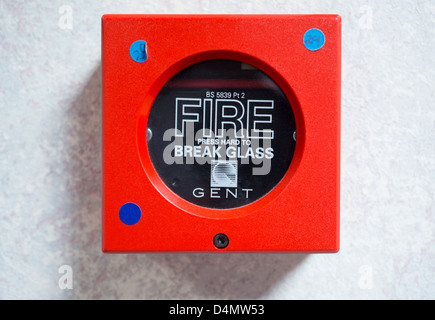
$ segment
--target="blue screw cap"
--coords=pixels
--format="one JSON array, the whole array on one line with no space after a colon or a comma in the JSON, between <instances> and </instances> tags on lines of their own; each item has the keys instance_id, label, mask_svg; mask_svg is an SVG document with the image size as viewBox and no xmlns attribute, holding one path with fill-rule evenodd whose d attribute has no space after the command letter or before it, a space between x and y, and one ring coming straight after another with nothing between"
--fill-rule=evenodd
<instances>
[{"instance_id":1,"label":"blue screw cap","mask_svg":"<svg viewBox=\"0 0 435 320\"><path fill-rule=\"evenodd\" d=\"M133 203L126 203L120 208L119 215L120 219L124 224L129 225L134 225L138 223L141 218L141 210L139 206Z\"/></svg>"},{"instance_id":2,"label":"blue screw cap","mask_svg":"<svg viewBox=\"0 0 435 320\"><path fill-rule=\"evenodd\" d=\"M320 49L324 46L325 42L325 36L321 30L314 28L309 30L305 33L305 34L303 38L303 42L306 48L311 51L316 51Z\"/></svg>"},{"instance_id":3,"label":"blue screw cap","mask_svg":"<svg viewBox=\"0 0 435 320\"><path fill-rule=\"evenodd\" d=\"M146 42L142 40L138 40L131 45L130 50L130 56L135 62L142 63L148 60L147 50L147 44Z\"/></svg>"}]
</instances>

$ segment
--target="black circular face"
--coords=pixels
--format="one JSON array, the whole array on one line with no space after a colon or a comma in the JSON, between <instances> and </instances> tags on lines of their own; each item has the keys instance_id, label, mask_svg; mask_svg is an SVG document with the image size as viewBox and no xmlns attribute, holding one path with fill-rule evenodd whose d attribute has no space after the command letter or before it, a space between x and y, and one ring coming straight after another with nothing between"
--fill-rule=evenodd
<instances>
[{"instance_id":1,"label":"black circular face","mask_svg":"<svg viewBox=\"0 0 435 320\"><path fill-rule=\"evenodd\" d=\"M196 64L183 70L167 82L154 101L149 115L147 127L147 137L148 149L153 166L164 183L177 195L190 203L207 208L220 209L238 208L254 202L268 194L282 179L288 170L294 154L296 140L296 129L294 115L290 104L284 93L268 75L250 65L232 60L211 60Z\"/></svg>"}]
</instances>

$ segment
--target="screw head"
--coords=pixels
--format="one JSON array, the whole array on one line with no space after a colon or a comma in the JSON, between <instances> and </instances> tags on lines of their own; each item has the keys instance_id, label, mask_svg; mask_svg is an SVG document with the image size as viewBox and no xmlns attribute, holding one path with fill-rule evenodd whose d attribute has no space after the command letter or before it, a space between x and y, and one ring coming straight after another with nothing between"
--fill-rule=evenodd
<instances>
[{"instance_id":1,"label":"screw head","mask_svg":"<svg viewBox=\"0 0 435 320\"><path fill-rule=\"evenodd\" d=\"M215 236L213 240L213 244L214 244L216 248L221 249L223 249L227 247L229 243L229 237L224 234L220 233Z\"/></svg>"}]
</instances>

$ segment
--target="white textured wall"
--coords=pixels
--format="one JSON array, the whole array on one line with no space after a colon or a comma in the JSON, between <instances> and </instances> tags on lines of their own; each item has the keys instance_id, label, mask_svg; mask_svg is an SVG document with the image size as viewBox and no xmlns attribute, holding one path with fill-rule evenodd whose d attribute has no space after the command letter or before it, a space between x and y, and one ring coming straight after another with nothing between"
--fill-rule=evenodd
<instances>
[{"instance_id":1,"label":"white textured wall","mask_svg":"<svg viewBox=\"0 0 435 320\"><path fill-rule=\"evenodd\" d=\"M434 24L435 2L430 0L352 1L235 0L107 1L72 0L52 1L1 0L0 9L0 298L17 299L160 298L211 299L215 298L316 299L342 298L347 299L435 299L435 241L434 237L435 203L435 120L434 89L435 43ZM341 252L334 255L102 255L100 248L101 165L100 118L100 16L105 13L339 13L343 19L342 156L342 223ZM73 290L60 290L58 268L64 265L71 266L73 273ZM69 11L72 15L72 25L63 19Z\"/></svg>"}]
</instances>

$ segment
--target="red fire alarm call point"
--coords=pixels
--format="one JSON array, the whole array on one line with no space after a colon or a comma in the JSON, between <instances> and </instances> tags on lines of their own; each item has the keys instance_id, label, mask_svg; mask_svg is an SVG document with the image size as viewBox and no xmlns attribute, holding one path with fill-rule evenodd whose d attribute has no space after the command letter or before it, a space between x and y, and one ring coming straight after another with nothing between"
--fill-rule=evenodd
<instances>
[{"instance_id":1,"label":"red fire alarm call point","mask_svg":"<svg viewBox=\"0 0 435 320\"><path fill-rule=\"evenodd\" d=\"M103 132L103 251L108 253L191 252L337 252L339 248L339 194L340 134L341 21L338 15L104 15L102 20Z\"/></svg>"}]
</instances>

